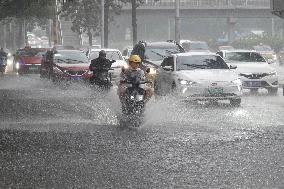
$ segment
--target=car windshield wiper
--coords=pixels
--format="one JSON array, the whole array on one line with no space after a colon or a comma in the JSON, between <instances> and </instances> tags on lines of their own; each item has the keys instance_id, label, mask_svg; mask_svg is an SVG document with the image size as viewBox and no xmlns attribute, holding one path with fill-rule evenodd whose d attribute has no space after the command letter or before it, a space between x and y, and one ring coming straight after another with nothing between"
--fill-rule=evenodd
<instances>
[{"instance_id":1,"label":"car windshield wiper","mask_svg":"<svg viewBox=\"0 0 284 189\"><path fill-rule=\"evenodd\" d=\"M159 53L155 51L151 50L151 52L163 58L166 58L166 56Z\"/></svg>"},{"instance_id":2,"label":"car windshield wiper","mask_svg":"<svg viewBox=\"0 0 284 189\"><path fill-rule=\"evenodd\" d=\"M190 67L196 68L200 68L204 69L210 67L208 65L204 65L192 64L182 64L187 66Z\"/></svg>"},{"instance_id":3,"label":"car windshield wiper","mask_svg":"<svg viewBox=\"0 0 284 189\"><path fill-rule=\"evenodd\" d=\"M175 51L168 50L164 50L170 54L176 54L180 52L173 50Z\"/></svg>"},{"instance_id":4,"label":"car windshield wiper","mask_svg":"<svg viewBox=\"0 0 284 189\"><path fill-rule=\"evenodd\" d=\"M72 59L66 59L68 62L71 61L79 63L85 63L83 61Z\"/></svg>"},{"instance_id":5,"label":"car windshield wiper","mask_svg":"<svg viewBox=\"0 0 284 189\"><path fill-rule=\"evenodd\" d=\"M59 63L59 62L68 63L66 60L62 59L55 59L55 61Z\"/></svg>"}]
</instances>

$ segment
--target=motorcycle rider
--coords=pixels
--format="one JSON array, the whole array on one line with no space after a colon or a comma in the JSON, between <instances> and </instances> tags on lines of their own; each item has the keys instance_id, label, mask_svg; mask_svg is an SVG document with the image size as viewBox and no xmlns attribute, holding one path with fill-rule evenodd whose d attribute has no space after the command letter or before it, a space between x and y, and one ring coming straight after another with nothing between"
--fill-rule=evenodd
<instances>
[{"instance_id":1,"label":"motorcycle rider","mask_svg":"<svg viewBox=\"0 0 284 189\"><path fill-rule=\"evenodd\" d=\"M5 52L3 48L1 48L0 51L0 56L1 60L0 61L0 66L1 64L5 66L6 66L7 57L7 53Z\"/></svg>"},{"instance_id":2,"label":"motorcycle rider","mask_svg":"<svg viewBox=\"0 0 284 189\"><path fill-rule=\"evenodd\" d=\"M90 71L93 71L93 75L91 79L90 78L90 83L93 84L94 84L96 80L98 75L104 72L108 72L107 68L108 69L110 69L112 64L113 63L117 61L113 60L110 60L106 58L106 51L102 50L99 53L99 57L95 59L91 60L91 63L89 67Z\"/></svg>"},{"instance_id":3,"label":"motorcycle rider","mask_svg":"<svg viewBox=\"0 0 284 189\"><path fill-rule=\"evenodd\" d=\"M128 60L129 61L129 65L130 67L128 69L122 68L121 77L118 91L120 100L123 105L125 100L125 96L126 88L125 81L145 81L146 79L145 74L143 70L138 67L140 67L141 59L139 55L131 55ZM153 92L151 88L150 87L146 87L144 88L145 92L145 99L147 103L151 98L153 94Z\"/></svg>"},{"instance_id":4,"label":"motorcycle rider","mask_svg":"<svg viewBox=\"0 0 284 189\"><path fill-rule=\"evenodd\" d=\"M3 58L1 57L6 57L7 59L7 54L2 47L0 50L0 57Z\"/></svg>"}]
</instances>

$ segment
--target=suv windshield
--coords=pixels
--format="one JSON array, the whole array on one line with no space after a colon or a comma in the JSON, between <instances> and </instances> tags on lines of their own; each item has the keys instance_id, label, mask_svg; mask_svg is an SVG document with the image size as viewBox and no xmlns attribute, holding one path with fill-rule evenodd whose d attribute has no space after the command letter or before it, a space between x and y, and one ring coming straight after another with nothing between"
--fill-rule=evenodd
<instances>
[{"instance_id":1,"label":"suv windshield","mask_svg":"<svg viewBox=\"0 0 284 189\"><path fill-rule=\"evenodd\" d=\"M208 45L204 42L191 42L190 45L190 50L209 50L209 49Z\"/></svg>"},{"instance_id":2,"label":"suv windshield","mask_svg":"<svg viewBox=\"0 0 284 189\"><path fill-rule=\"evenodd\" d=\"M266 62L264 58L259 54L255 52L227 52L225 56L225 59L229 61L236 62Z\"/></svg>"},{"instance_id":3,"label":"suv windshield","mask_svg":"<svg viewBox=\"0 0 284 189\"><path fill-rule=\"evenodd\" d=\"M178 53L181 51L177 48L174 48L173 46L171 47L162 47L160 48L156 47L150 48L152 47L146 47L145 52L145 58L153 61L161 61L166 57L170 56L172 54Z\"/></svg>"},{"instance_id":4,"label":"suv windshield","mask_svg":"<svg viewBox=\"0 0 284 189\"><path fill-rule=\"evenodd\" d=\"M194 55L192 56L178 56L177 59L177 71L183 70L202 69L229 69L228 65L227 65L221 57L212 55Z\"/></svg>"},{"instance_id":5,"label":"suv windshield","mask_svg":"<svg viewBox=\"0 0 284 189\"><path fill-rule=\"evenodd\" d=\"M254 46L254 49L257 51L272 51L272 48L269 46Z\"/></svg>"},{"instance_id":6,"label":"suv windshield","mask_svg":"<svg viewBox=\"0 0 284 189\"><path fill-rule=\"evenodd\" d=\"M106 58L112 60L123 60L123 58L119 52L117 51L106 51ZM90 59L92 60L98 58L99 56L99 51L92 51L90 55Z\"/></svg>"},{"instance_id":7,"label":"suv windshield","mask_svg":"<svg viewBox=\"0 0 284 189\"><path fill-rule=\"evenodd\" d=\"M62 51L54 54L54 62L59 63L75 64L82 63L88 63L88 60L85 54L79 51Z\"/></svg>"}]
</instances>

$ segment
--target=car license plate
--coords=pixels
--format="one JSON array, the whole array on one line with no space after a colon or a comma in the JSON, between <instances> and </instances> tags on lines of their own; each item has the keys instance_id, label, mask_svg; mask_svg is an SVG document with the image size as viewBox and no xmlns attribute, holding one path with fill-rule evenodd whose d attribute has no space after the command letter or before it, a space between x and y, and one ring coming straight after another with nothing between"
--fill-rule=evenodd
<instances>
[{"instance_id":1,"label":"car license plate","mask_svg":"<svg viewBox=\"0 0 284 189\"><path fill-rule=\"evenodd\" d=\"M250 81L248 82L247 83L248 87L260 87L261 86L261 82L259 81Z\"/></svg>"},{"instance_id":2,"label":"car license plate","mask_svg":"<svg viewBox=\"0 0 284 189\"><path fill-rule=\"evenodd\" d=\"M219 94L223 94L224 91L223 88L217 87L213 87L215 88L209 88L208 90L209 94L214 95Z\"/></svg>"},{"instance_id":3,"label":"car license plate","mask_svg":"<svg viewBox=\"0 0 284 189\"><path fill-rule=\"evenodd\" d=\"M31 66L30 68L29 66L29 70L33 71L37 71L38 69L39 68L35 66Z\"/></svg>"},{"instance_id":4,"label":"car license plate","mask_svg":"<svg viewBox=\"0 0 284 189\"><path fill-rule=\"evenodd\" d=\"M71 77L71 80L74 81L78 81L82 80L82 77Z\"/></svg>"}]
</instances>

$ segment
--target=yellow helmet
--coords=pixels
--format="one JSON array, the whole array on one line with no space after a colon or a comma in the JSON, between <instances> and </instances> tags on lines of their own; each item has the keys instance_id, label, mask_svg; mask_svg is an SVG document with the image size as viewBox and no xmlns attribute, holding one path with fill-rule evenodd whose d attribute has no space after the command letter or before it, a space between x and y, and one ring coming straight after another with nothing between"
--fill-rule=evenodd
<instances>
[{"instance_id":1,"label":"yellow helmet","mask_svg":"<svg viewBox=\"0 0 284 189\"><path fill-rule=\"evenodd\" d=\"M130 61L128 62L141 63L141 59L139 55L131 55L128 60Z\"/></svg>"}]
</instances>

